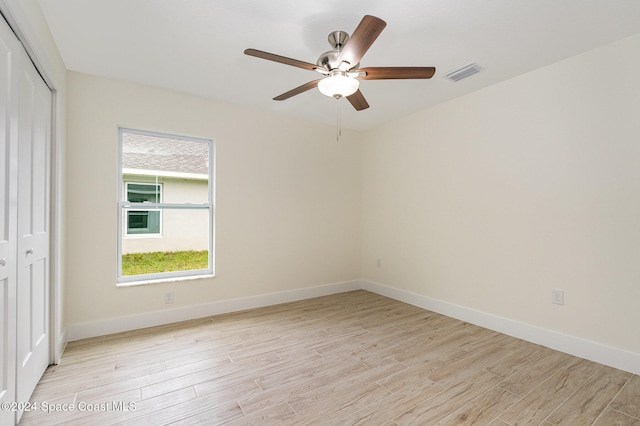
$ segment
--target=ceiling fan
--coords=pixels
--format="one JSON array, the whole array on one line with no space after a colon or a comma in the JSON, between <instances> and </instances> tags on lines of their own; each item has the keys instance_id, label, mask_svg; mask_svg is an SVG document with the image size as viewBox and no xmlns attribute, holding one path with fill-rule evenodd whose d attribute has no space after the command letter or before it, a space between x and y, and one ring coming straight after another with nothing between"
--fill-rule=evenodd
<instances>
[{"instance_id":1,"label":"ceiling fan","mask_svg":"<svg viewBox=\"0 0 640 426\"><path fill-rule=\"evenodd\" d=\"M247 49L243 52L248 55L324 74L323 78L311 81L273 98L274 100L281 101L312 89L318 87L321 93L337 99L345 97L357 111L370 107L359 89L359 80L410 79L429 79L435 74L435 67L373 67L359 68L359 63L361 59L386 26L386 22L374 16L365 15L351 37L344 31L335 31L329 34L328 39L333 49L322 54L318 59L316 64L309 63L254 49Z\"/></svg>"}]
</instances>

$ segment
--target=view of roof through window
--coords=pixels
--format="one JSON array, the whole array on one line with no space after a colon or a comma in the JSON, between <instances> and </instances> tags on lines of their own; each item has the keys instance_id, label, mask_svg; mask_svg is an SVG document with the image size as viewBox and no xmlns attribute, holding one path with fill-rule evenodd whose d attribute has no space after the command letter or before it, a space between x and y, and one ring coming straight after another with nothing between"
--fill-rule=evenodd
<instances>
[{"instance_id":1,"label":"view of roof through window","mask_svg":"<svg viewBox=\"0 0 640 426\"><path fill-rule=\"evenodd\" d=\"M172 172L208 175L209 169L209 145L204 141L191 140L129 132L124 132L122 147L122 169L154 170Z\"/></svg>"}]
</instances>

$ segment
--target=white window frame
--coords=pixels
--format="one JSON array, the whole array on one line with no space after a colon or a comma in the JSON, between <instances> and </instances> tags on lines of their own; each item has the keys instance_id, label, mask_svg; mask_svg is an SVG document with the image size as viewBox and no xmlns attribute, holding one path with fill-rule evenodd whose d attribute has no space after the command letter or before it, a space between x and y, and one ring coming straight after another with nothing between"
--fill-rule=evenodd
<instances>
[{"instance_id":1,"label":"white window frame","mask_svg":"<svg viewBox=\"0 0 640 426\"><path fill-rule=\"evenodd\" d=\"M118 192L117 205L118 211L117 236L117 275L116 280L117 286L126 286L157 283L187 279L215 277L215 255L214 251L215 229L215 141L211 139L200 138L146 131L121 127L118 134ZM160 203L136 203L126 201L126 188L123 171L122 157L123 151L123 133L129 133L199 142L208 144L209 149L208 186L208 203L188 203L180 204L163 202L162 197ZM161 210L168 209L209 210L209 221L208 268L203 269L128 276L122 276L122 244L124 238L129 238L125 230L127 226L126 221L127 210L149 210L156 209ZM131 237L149 236L151 238L157 238L158 234L132 234Z\"/></svg>"},{"instance_id":2,"label":"white window frame","mask_svg":"<svg viewBox=\"0 0 640 426\"><path fill-rule=\"evenodd\" d=\"M125 216L123 226L125 230L125 236L128 238L149 238L162 236L162 219L163 215L161 209L143 208L145 209L137 209L132 211L141 212L145 212L157 211L159 214L159 228L157 233L150 232L148 233L130 233L129 220L129 212L125 213ZM163 184L154 182L126 181L124 183L124 196L127 197L129 192L128 188L130 184L139 185L144 185L157 186L159 189L159 193L160 203L162 203L163 198ZM148 205L149 203L145 201L144 205Z\"/></svg>"}]
</instances>

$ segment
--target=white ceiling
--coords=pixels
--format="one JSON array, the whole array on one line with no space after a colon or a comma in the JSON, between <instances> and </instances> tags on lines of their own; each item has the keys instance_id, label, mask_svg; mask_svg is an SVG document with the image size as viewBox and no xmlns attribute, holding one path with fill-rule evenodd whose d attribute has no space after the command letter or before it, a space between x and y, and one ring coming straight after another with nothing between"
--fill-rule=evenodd
<instances>
[{"instance_id":1,"label":"white ceiling","mask_svg":"<svg viewBox=\"0 0 640 426\"><path fill-rule=\"evenodd\" d=\"M337 102L341 102L342 127L363 130L549 64L640 32L640 1L634 0L297 0L39 0L68 70L145 84L323 123L336 124ZM366 13L386 20L388 25L361 61L361 66L436 66L436 75L430 80L361 81L361 89L371 108L357 113L346 100L337 101L312 90L285 101L272 101L273 97L318 77L317 73L244 55L243 51L250 47L314 64L321 53L330 49L326 38L331 31L344 30L351 34ZM444 74L475 61L483 71L456 84L444 78ZM601 77L615 78L615 69Z\"/></svg>"}]
</instances>

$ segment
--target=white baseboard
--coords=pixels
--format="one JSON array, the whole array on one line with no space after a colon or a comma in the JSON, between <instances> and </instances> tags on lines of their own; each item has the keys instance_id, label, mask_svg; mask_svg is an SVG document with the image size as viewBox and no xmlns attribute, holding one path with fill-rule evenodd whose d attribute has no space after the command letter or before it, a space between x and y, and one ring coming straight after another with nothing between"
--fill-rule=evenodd
<instances>
[{"instance_id":1,"label":"white baseboard","mask_svg":"<svg viewBox=\"0 0 640 426\"><path fill-rule=\"evenodd\" d=\"M111 318L95 321L68 325L66 332L68 341L99 336L188 320L273 305L360 289L360 280L350 281L274 293L260 295L243 298L226 300L198 305L194 305L167 310L148 312L135 315Z\"/></svg>"},{"instance_id":2,"label":"white baseboard","mask_svg":"<svg viewBox=\"0 0 640 426\"><path fill-rule=\"evenodd\" d=\"M155 326L193 319L273 305L361 289L365 290L489 329L599 363L640 375L640 354L588 340L491 314L367 280L350 281L288 291L252 296L172 309L69 325L63 338L63 342Z\"/></svg>"},{"instance_id":3,"label":"white baseboard","mask_svg":"<svg viewBox=\"0 0 640 426\"><path fill-rule=\"evenodd\" d=\"M364 280L360 282L362 289L422 308L518 338L572 355L640 375L640 354L570 335L528 324L432 298L415 293L387 286L379 283Z\"/></svg>"}]
</instances>

